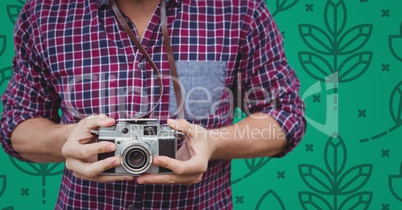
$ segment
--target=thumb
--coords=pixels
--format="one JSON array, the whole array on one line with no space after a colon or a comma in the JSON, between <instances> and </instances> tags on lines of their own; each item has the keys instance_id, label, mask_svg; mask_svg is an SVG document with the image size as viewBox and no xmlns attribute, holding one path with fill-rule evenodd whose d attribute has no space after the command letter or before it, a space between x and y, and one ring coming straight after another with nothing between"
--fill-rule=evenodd
<instances>
[{"instance_id":1,"label":"thumb","mask_svg":"<svg viewBox=\"0 0 402 210\"><path fill-rule=\"evenodd\" d=\"M190 133L192 128L193 128L193 124L192 124L187 121L183 119L176 120L170 119L168 119L167 124L174 129L178 131L180 131L186 134L186 135Z\"/></svg>"},{"instance_id":2,"label":"thumb","mask_svg":"<svg viewBox=\"0 0 402 210\"><path fill-rule=\"evenodd\" d=\"M88 117L81 121L86 129L97 129L100 127L109 127L114 125L115 121L113 118L108 117L104 115L95 115L97 116L92 116Z\"/></svg>"}]
</instances>

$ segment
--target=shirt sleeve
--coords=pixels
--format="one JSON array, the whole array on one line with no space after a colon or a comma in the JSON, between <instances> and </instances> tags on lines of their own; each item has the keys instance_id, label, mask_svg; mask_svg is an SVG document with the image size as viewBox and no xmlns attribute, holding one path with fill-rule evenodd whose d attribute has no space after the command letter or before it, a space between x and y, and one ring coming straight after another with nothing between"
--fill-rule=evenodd
<instances>
[{"instance_id":1,"label":"shirt sleeve","mask_svg":"<svg viewBox=\"0 0 402 210\"><path fill-rule=\"evenodd\" d=\"M244 101L243 111L248 115L257 112L262 112L267 114L276 120L285 133L288 142L288 146L284 151L277 155L277 157L282 157L293 149L301 140L304 135L306 123L304 117L305 104L301 99L299 93L300 83L294 71L289 65L284 53L283 42L283 38L267 8L263 1L259 1L260 3L250 12L248 28L242 29L246 36L241 52L242 58L239 64L240 74L239 82L241 82Z\"/></svg>"},{"instance_id":2,"label":"shirt sleeve","mask_svg":"<svg viewBox=\"0 0 402 210\"><path fill-rule=\"evenodd\" d=\"M5 152L17 158L21 159L18 153L14 151L11 142L11 135L16 126L25 120L32 118L46 118L59 122L58 109L60 101L46 74L46 66L44 60L44 51L42 47L42 39L37 22L35 20L35 15L29 10L35 6L28 0L21 12L14 29L14 45L15 55L13 59L13 74L5 91L2 96L3 110L1 120L1 134L0 139ZM28 132L26 135L30 135Z\"/></svg>"}]
</instances>

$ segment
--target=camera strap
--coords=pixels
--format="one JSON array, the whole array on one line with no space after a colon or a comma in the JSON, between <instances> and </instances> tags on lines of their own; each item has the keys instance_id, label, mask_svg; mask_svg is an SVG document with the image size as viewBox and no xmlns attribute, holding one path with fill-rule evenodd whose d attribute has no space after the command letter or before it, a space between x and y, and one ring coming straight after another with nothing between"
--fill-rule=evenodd
<instances>
[{"instance_id":1,"label":"camera strap","mask_svg":"<svg viewBox=\"0 0 402 210\"><path fill-rule=\"evenodd\" d=\"M173 51L170 43L170 39L167 27L166 6L165 0L161 0L161 8L160 12L161 18L161 23L162 33L167 54L168 61L171 75L177 103L178 111L178 119L184 119L184 104L182 98L182 94L179 82L173 54ZM117 18L118 21L125 31L131 40L136 46L139 50L144 56L151 66L155 74L159 80L160 91L160 95L157 103L150 111L143 115L137 118L150 117L150 115L156 108L160 104L163 94L163 90L164 88L162 78L160 74L158 69L148 53L142 46L140 42L127 24L125 19L121 13L114 0L110 0L110 5Z\"/></svg>"}]
</instances>

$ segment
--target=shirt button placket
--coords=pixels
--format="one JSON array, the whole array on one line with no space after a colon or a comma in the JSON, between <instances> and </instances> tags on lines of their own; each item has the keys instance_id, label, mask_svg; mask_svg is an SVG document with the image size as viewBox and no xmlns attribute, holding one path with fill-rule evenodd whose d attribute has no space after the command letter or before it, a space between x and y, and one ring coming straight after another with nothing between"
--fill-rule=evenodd
<instances>
[{"instance_id":1,"label":"shirt button placket","mask_svg":"<svg viewBox=\"0 0 402 210\"><path fill-rule=\"evenodd\" d=\"M142 71L143 69L144 71L144 63L142 62L140 62L137 66L138 69Z\"/></svg>"}]
</instances>

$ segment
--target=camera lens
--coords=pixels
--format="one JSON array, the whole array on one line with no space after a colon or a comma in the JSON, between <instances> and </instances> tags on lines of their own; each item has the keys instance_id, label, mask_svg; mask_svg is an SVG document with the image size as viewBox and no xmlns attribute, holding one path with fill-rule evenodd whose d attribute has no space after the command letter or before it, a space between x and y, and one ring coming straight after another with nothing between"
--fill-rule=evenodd
<instances>
[{"instance_id":1,"label":"camera lens","mask_svg":"<svg viewBox=\"0 0 402 210\"><path fill-rule=\"evenodd\" d=\"M147 164L148 160L146 153L141 149L139 148L134 148L127 152L127 153L126 157L125 157L127 165L131 168L137 170L142 168Z\"/></svg>"},{"instance_id":2,"label":"camera lens","mask_svg":"<svg viewBox=\"0 0 402 210\"><path fill-rule=\"evenodd\" d=\"M147 172L147 171L150 167L152 163L152 155L151 151L147 145L140 143L136 142L128 146L123 150L121 154L122 160L122 167L128 172L135 175L141 174Z\"/></svg>"}]
</instances>

